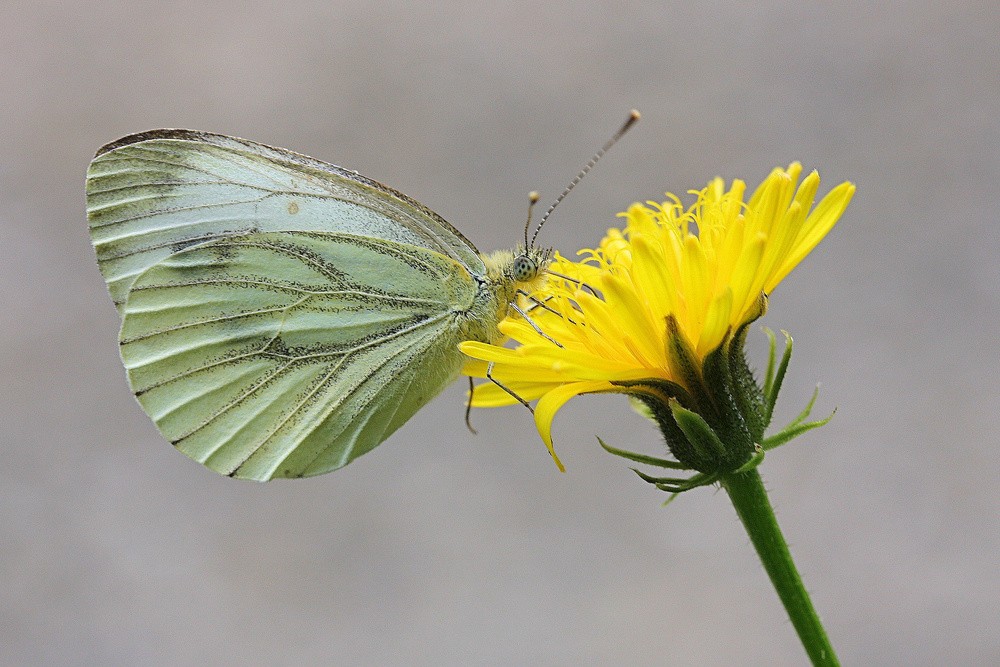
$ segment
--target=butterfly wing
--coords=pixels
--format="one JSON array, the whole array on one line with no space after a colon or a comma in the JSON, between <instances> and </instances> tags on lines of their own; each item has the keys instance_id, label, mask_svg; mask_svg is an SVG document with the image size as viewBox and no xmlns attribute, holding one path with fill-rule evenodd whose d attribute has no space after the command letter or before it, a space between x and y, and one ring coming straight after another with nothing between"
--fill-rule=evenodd
<instances>
[{"instance_id":1,"label":"butterfly wing","mask_svg":"<svg viewBox=\"0 0 1000 667\"><path fill-rule=\"evenodd\" d=\"M281 232L231 235L175 252L135 278L122 309L121 351L133 392L165 437L188 456L221 473L256 480L316 475L341 467L380 443L459 374L457 311L469 308L476 294L477 282L457 261L425 248L341 233L319 232Z\"/></svg>"},{"instance_id":2,"label":"butterfly wing","mask_svg":"<svg viewBox=\"0 0 1000 667\"><path fill-rule=\"evenodd\" d=\"M116 304L120 309L133 282L140 273L180 249L224 236L273 231L329 231L379 238L430 249L456 261L478 276L486 270L473 244L439 216L409 197L351 171L289 151L223 135L183 130L155 130L127 136L102 148L92 162L87 175L87 204L91 235L101 269Z\"/></svg>"}]
</instances>

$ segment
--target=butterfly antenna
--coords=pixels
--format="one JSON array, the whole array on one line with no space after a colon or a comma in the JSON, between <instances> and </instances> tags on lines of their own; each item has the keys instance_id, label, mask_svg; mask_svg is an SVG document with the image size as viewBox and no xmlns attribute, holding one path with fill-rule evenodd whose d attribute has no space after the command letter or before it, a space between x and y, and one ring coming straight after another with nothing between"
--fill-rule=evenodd
<instances>
[{"instance_id":1,"label":"butterfly antenna","mask_svg":"<svg viewBox=\"0 0 1000 667\"><path fill-rule=\"evenodd\" d=\"M629 117L619 129L592 157L585 166L568 185L543 215L536 228L527 247L532 247L542 227L555 209L575 187L590 171L610 148L640 119L640 112L633 108L630 113Z\"/></svg>"},{"instance_id":2,"label":"butterfly antenna","mask_svg":"<svg viewBox=\"0 0 1000 667\"><path fill-rule=\"evenodd\" d=\"M526 223L525 224L524 231L525 249L529 249L528 242L528 234L532 216L533 209L541 197L537 191L531 191L528 196L529 198L529 203Z\"/></svg>"}]
</instances>

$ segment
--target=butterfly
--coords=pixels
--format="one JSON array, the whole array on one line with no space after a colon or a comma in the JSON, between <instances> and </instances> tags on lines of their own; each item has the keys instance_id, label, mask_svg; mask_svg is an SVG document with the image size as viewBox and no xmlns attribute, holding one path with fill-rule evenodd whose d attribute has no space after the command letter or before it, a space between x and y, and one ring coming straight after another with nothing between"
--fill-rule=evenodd
<instances>
[{"instance_id":1,"label":"butterfly","mask_svg":"<svg viewBox=\"0 0 1000 667\"><path fill-rule=\"evenodd\" d=\"M457 346L463 339L495 343L503 338L497 327L522 295L542 286L552 253L528 240L516 250L484 254L444 219L409 197L360 174L294 152L220 134L186 130L160 129L126 136L102 147L89 166L86 184L88 221L99 267L121 318L120 351L131 390L164 437L185 455L224 475L257 480L314 476L340 468L380 444L459 375L464 358Z\"/></svg>"}]
</instances>

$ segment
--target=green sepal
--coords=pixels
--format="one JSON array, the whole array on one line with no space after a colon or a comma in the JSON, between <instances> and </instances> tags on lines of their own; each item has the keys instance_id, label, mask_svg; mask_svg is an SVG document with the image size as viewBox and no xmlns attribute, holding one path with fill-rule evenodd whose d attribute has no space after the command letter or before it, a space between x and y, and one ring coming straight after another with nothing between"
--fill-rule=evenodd
<instances>
[{"instance_id":1,"label":"green sepal","mask_svg":"<svg viewBox=\"0 0 1000 667\"><path fill-rule=\"evenodd\" d=\"M644 481L656 485L680 485L687 484L690 480L690 478L669 477L658 477L647 474L635 468L631 468L632 471Z\"/></svg>"},{"instance_id":2,"label":"green sepal","mask_svg":"<svg viewBox=\"0 0 1000 667\"><path fill-rule=\"evenodd\" d=\"M644 481L648 482L657 488L675 495L692 489L711 484L716 482L719 477L717 474L701 473L697 473L688 478L656 477L648 475L637 469L633 468L631 470Z\"/></svg>"},{"instance_id":3,"label":"green sepal","mask_svg":"<svg viewBox=\"0 0 1000 667\"><path fill-rule=\"evenodd\" d=\"M601 447L609 453L633 461L644 464L668 469L683 470L690 469L682 463L616 448L607 444L598 436L598 441Z\"/></svg>"},{"instance_id":4,"label":"green sepal","mask_svg":"<svg viewBox=\"0 0 1000 667\"><path fill-rule=\"evenodd\" d=\"M643 480L653 485L657 488L672 494L662 505L667 506L679 493L713 483L719 478L716 474L697 473L687 478L649 475L635 468L630 469ZM598 436L599 445L608 453L640 463L675 470L691 470L681 463L617 448L607 444Z\"/></svg>"},{"instance_id":5,"label":"green sepal","mask_svg":"<svg viewBox=\"0 0 1000 667\"><path fill-rule=\"evenodd\" d=\"M626 388L631 397L642 402L647 408L648 414L659 427L671 454L687 469L699 469L698 466L703 466L707 463L698 457L682 431L676 423L669 405L670 401L675 400L686 406L696 407L696 401L685 388L676 383L660 379L646 379L642 380L612 383L616 386Z\"/></svg>"},{"instance_id":6,"label":"green sepal","mask_svg":"<svg viewBox=\"0 0 1000 667\"><path fill-rule=\"evenodd\" d=\"M700 465L692 466L698 471L710 471L718 469L718 464L728 458L726 446L712 428L701 415L685 408L675 400L671 400L669 405L674 421L683 433Z\"/></svg>"},{"instance_id":7,"label":"green sepal","mask_svg":"<svg viewBox=\"0 0 1000 667\"><path fill-rule=\"evenodd\" d=\"M671 498L666 501L664 505L668 504L671 500L681 493L712 484L716 483L720 475L713 473L698 473L694 475L678 484L661 483L653 484L657 488L672 494Z\"/></svg>"},{"instance_id":8,"label":"green sepal","mask_svg":"<svg viewBox=\"0 0 1000 667\"><path fill-rule=\"evenodd\" d=\"M764 395L746 358L746 340L751 323L757 318L746 321L737 329L727 344L729 369L732 387L731 391L738 406L740 413L745 421L752 442L759 442L770 421L770 415L766 409ZM766 309L766 298L762 293L757 312L763 314Z\"/></svg>"},{"instance_id":9,"label":"green sepal","mask_svg":"<svg viewBox=\"0 0 1000 667\"><path fill-rule=\"evenodd\" d=\"M764 396L769 396L771 391L771 386L773 382L776 360L776 339L772 330L767 327L762 327L762 330L768 338L769 342L769 347L768 360L765 374L763 392Z\"/></svg>"},{"instance_id":10,"label":"green sepal","mask_svg":"<svg viewBox=\"0 0 1000 667\"><path fill-rule=\"evenodd\" d=\"M831 421L836 411L823 419L810 422L801 423L793 426L789 426L779 432L764 439L762 445L765 450L770 450L787 443L793 439L806 432L823 426Z\"/></svg>"},{"instance_id":11,"label":"green sepal","mask_svg":"<svg viewBox=\"0 0 1000 667\"><path fill-rule=\"evenodd\" d=\"M810 399L805 407L785 428L799 424L809 417L818 397L819 388L818 384L814 389Z\"/></svg>"},{"instance_id":12,"label":"green sepal","mask_svg":"<svg viewBox=\"0 0 1000 667\"><path fill-rule=\"evenodd\" d=\"M710 424L717 437L725 444L725 456L717 462L715 469L728 470L743 463L752 454L755 438L749 428L743 410L756 412L755 393L748 397L741 394L741 389L735 386L727 351L732 348L724 343L706 356L703 366L703 372L706 385L710 390L713 401L714 415L707 410L698 411Z\"/></svg>"},{"instance_id":13,"label":"green sepal","mask_svg":"<svg viewBox=\"0 0 1000 667\"><path fill-rule=\"evenodd\" d=\"M649 412L642 415L657 422L665 414L671 414L664 409L658 409L650 404L650 399L674 398L686 406L695 406L694 397L680 384L659 378L648 378L639 380L611 381L612 386L634 389L626 393L633 399L640 400ZM665 402L661 401L661 406Z\"/></svg>"},{"instance_id":14,"label":"green sepal","mask_svg":"<svg viewBox=\"0 0 1000 667\"><path fill-rule=\"evenodd\" d=\"M714 474L698 473L689 478L682 484L672 486L664 484L656 484L655 486L659 489L670 493L669 497L660 506L665 507L674 501L681 493L705 486L717 483L720 475Z\"/></svg>"},{"instance_id":15,"label":"green sepal","mask_svg":"<svg viewBox=\"0 0 1000 667\"><path fill-rule=\"evenodd\" d=\"M805 408L779 432L764 438L761 444L765 451L773 449L784 444L806 432L825 425L831 421L837 410L835 410L825 418L808 422L805 421L809 416L818 396L818 388L817 386Z\"/></svg>"},{"instance_id":16,"label":"green sepal","mask_svg":"<svg viewBox=\"0 0 1000 667\"><path fill-rule=\"evenodd\" d=\"M691 346L680 329L679 324L675 316L671 314L666 317L666 343L665 350L671 370L678 374L679 384L686 389L692 400L684 403L689 407L703 409L712 404L708 389L706 388L702 374L702 369L695 351Z\"/></svg>"},{"instance_id":17,"label":"green sepal","mask_svg":"<svg viewBox=\"0 0 1000 667\"><path fill-rule=\"evenodd\" d=\"M755 453L748 461L731 473L732 474L740 474L754 469L762 463L765 457L766 450L760 445L755 445Z\"/></svg>"},{"instance_id":18,"label":"green sepal","mask_svg":"<svg viewBox=\"0 0 1000 667\"><path fill-rule=\"evenodd\" d=\"M667 506L679 493L713 483L719 478L716 474L697 473L687 478L680 477L654 476L645 473L635 468L630 469L643 480L653 485L657 488L672 494L662 505ZM636 462L668 469L679 470L691 470L681 463L617 448L607 444L598 436L599 445L607 452Z\"/></svg>"},{"instance_id":19,"label":"green sepal","mask_svg":"<svg viewBox=\"0 0 1000 667\"><path fill-rule=\"evenodd\" d=\"M764 328L770 342L768 367L764 385L764 397L765 415L769 423L792 355L793 340L790 334L782 329L782 333L785 338L785 346L780 363L775 367L774 363L776 347L776 338L772 330Z\"/></svg>"},{"instance_id":20,"label":"green sepal","mask_svg":"<svg viewBox=\"0 0 1000 667\"><path fill-rule=\"evenodd\" d=\"M656 421L655 415L646 403L631 394L626 394L632 409L640 415L655 423Z\"/></svg>"}]
</instances>

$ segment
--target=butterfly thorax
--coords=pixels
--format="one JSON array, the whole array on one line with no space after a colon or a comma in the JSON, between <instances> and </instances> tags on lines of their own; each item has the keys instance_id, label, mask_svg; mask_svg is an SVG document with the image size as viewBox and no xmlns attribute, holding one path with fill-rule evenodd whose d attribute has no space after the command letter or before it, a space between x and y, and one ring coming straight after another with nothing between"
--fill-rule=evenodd
<instances>
[{"instance_id":1,"label":"butterfly thorax","mask_svg":"<svg viewBox=\"0 0 1000 667\"><path fill-rule=\"evenodd\" d=\"M540 248L505 250L481 255L486 267L486 273L475 300L475 304L463 329L467 339L495 343L504 338L496 326L509 314L511 303L517 303L520 293L530 294L542 288L546 280L545 270L551 262L551 249Z\"/></svg>"}]
</instances>

